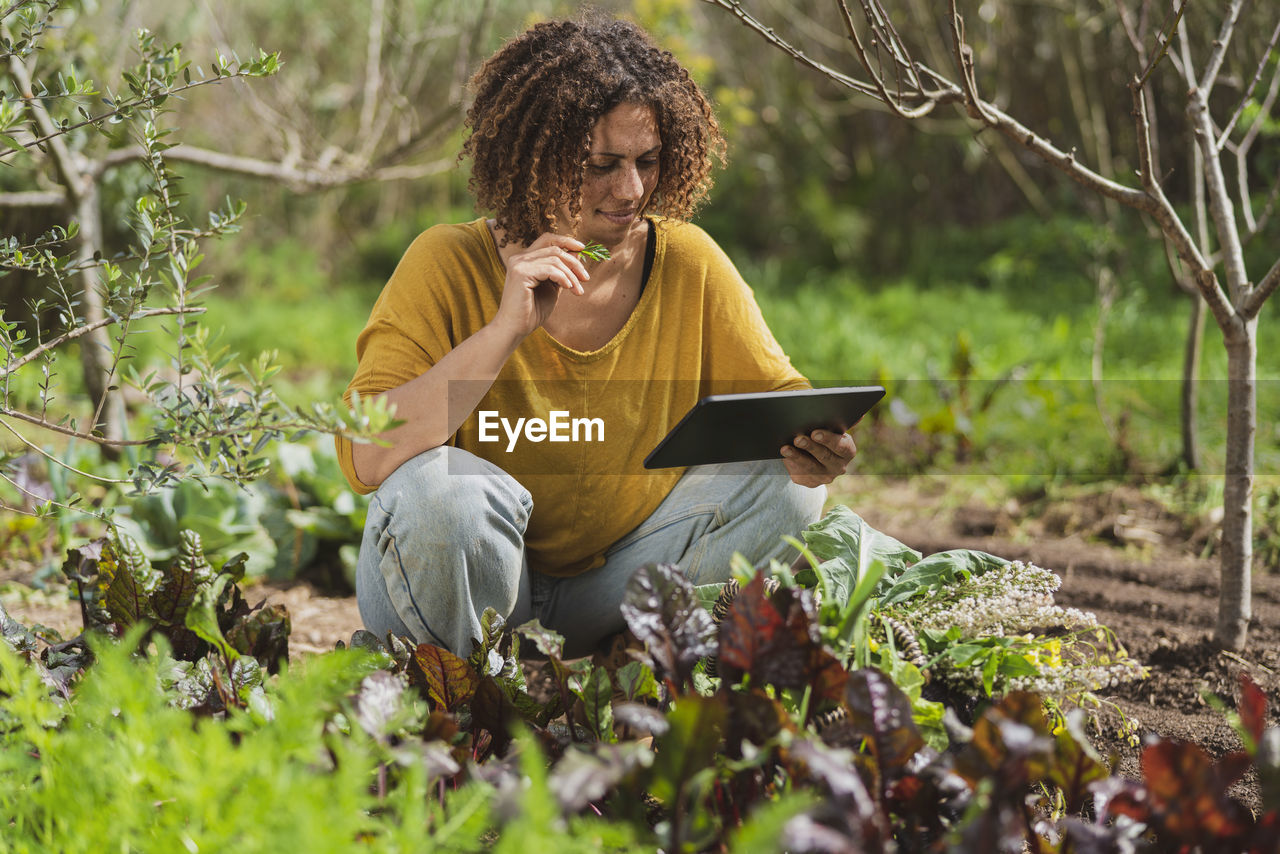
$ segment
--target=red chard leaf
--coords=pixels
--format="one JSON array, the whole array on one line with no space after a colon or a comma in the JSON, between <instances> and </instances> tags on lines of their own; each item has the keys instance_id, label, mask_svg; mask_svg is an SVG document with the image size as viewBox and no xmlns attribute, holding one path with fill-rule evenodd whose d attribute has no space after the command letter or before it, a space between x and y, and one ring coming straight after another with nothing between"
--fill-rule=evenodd
<instances>
[{"instance_id":1,"label":"red chard leaf","mask_svg":"<svg viewBox=\"0 0 1280 854\"><path fill-rule=\"evenodd\" d=\"M456 711L459 706L469 701L476 692L479 682L479 677L471 666L464 660L445 649L427 644L421 644L414 650L413 661L416 665L416 671L413 675L421 678L421 685L436 706L450 712Z\"/></svg>"}]
</instances>

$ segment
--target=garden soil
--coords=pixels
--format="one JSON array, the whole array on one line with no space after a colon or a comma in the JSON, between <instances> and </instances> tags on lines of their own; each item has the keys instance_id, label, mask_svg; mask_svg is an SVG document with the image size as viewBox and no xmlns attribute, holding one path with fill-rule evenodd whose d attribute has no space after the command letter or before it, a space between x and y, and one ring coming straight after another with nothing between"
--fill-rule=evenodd
<instances>
[{"instance_id":1,"label":"garden soil","mask_svg":"<svg viewBox=\"0 0 1280 854\"><path fill-rule=\"evenodd\" d=\"M1209 642L1216 617L1218 562L1203 555L1214 534L1213 525L1175 517L1133 488L1123 486L1071 500L1022 506L1012 503L996 508L979 504L946 507L927 483L916 479L850 478L842 498L874 527L927 554L951 548L974 548L1056 570L1064 580L1057 602L1094 612L1102 624L1111 627L1132 656L1150 666L1150 678L1106 691L1096 741L1103 753L1115 753L1122 774L1140 776L1140 749L1119 738L1121 714L1138 722L1138 733L1195 741L1215 757L1240 747L1236 734L1205 698L1212 693L1234 708L1241 671L1249 674L1267 693L1274 725L1280 708L1280 567L1257 567L1253 578L1253 613L1247 650L1238 655L1215 650ZM331 596L302 583L289 585L260 585L247 590L250 600L286 604L292 618L291 658L326 651L361 627L354 597ZM78 608L63 596L7 593L3 605L20 621L47 625L74 634L79 624ZM1256 802L1256 786L1247 778L1235 792L1245 803Z\"/></svg>"}]
</instances>

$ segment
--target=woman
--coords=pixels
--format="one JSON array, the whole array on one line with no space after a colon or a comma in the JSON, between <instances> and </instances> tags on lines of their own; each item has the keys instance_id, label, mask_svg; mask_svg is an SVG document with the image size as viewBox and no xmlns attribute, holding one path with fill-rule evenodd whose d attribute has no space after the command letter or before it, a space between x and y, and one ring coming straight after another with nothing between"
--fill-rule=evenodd
<instances>
[{"instance_id":1,"label":"woman","mask_svg":"<svg viewBox=\"0 0 1280 854\"><path fill-rule=\"evenodd\" d=\"M782 448L779 461L646 472L639 463L672 425L704 394L807 387L770 334L746 285L714 242L687 219L710 187L711 155L722 156L724 144L709 103L684 68L633 25L607 18L541 23L502 47L475 75L465 151L473 160L471 190L493 219L430 228L411 245L376 305L357 343L359 366L347 394L384 395L404 424L382 435L383 445L338 442L343 469L357 490L374 491L356 576L361 618L379 636L390 631L468 655L486 606L518 623L535 618L566 636L566 655L582 654L624 625L618 610L627 581L638 566L659 561L675 562L695 584L724 581L734 550L757 562L783 553L780 534L797 532L819 514L827 483L844 470L856 452L850 436L816 432ZM609 259L594 262L580 253L589 242L607 246Z\"/></svg>"}]
</instances>

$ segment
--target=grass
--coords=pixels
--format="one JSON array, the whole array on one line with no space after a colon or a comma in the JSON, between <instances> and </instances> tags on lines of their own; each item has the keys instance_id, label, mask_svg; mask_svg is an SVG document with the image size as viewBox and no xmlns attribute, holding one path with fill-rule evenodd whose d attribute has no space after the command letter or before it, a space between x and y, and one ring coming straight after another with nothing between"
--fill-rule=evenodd
<instances>
[{"instance_id":1,"label":"grass","mask_svg":"<svg viewBox=\"0 0 1280 854\"><path fill-rule=\"evenodd\" d=\"M883 473L964 472L1035 481L1067 475L1100 477L1165 471L1175 464L1180 450L1178 403L1188 301L1173 291L1158 258L1146 257L1146 237L1131 235L1132 251L1122 257L1125 239L1087 223L1014 220L978 231L955 229L929 234L895 276L868 280L852 270L805 269L801 258L741 264L775 334L799 370L821 385L880 382L891 392L860 431L864 466ZM207 295L202 323L245 358L274 349L284 370L280 395L292 404L339 397L355 367L354 343L394 259L377 235L346 261L325 257L300 240L278 240L263 248L244 240L217 258L219 288ZM1260 324L1258 469L1261 474L1280 469L1280 361L1280 328L1267 308ZM1200 413L1205 472L1221 472L1225 425L1225 352L1212 322L1205 336ZM1111 252L1116 261L1119 295L1105 318L1104 381L1096 390L1089 379L1099 308L1089 271L1096 255ZM140 340L139 363L164 364L167 337L155 333ZM420 225L405 229L404 245Z\"/></svg>"},{"instance_id":2,"label":"grass","mask_svg":"<svg viewBox=\"0 0 1280 854\"><path fill-rule=\"evenodd\" d=\"M1106 476L1167 470L1180 455L1179 405L1182 351L1189 305L1163 281L1121 280L1120 294L1106 315L1102 383L1094 388L1091 363L1099 310L1093 286L1081 272L1063 268L1058 261L1037 265L1034 246L1012 259L1008 250L993 244L985 260L975 247L966 248L971 266L909 271L923 279L864 280L849 272L786 275L778 264L745 269L771 328L799 370L820 384L875 381L889 388L891 401L878 407L869 438L923 446L909 453L900 448L867 448L871 470L900 473L923 471L968 472L1039 478L1066 475ZM1225 439L1226 361L1220 334L1210 321L1204 340L1199 413L1205 472L1220 472ZM1257 453L1259 473L1280 471L1280 375L1267 355L1280 349L1280 328L1264 319L1259 329L1259 426ZM976 244L993 235L973 235Z\"/></svg>"}]
</instances>

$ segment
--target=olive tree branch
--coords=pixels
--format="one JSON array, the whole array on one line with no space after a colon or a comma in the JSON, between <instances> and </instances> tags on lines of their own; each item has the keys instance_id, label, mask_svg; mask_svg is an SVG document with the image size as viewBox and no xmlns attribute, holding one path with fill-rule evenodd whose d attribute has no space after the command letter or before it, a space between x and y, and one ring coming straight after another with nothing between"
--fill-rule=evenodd
<instances>
[{"instance_id":1,"label":"olive tree branch","mask_svg":"<svg viewBox=\"0 0 1280 854\"><path fill-rule=\"evenodd\" d=\"M123 102L118 102L113 109L87 118L73 124L55 124L43 105L41 98L33 94L29 75L23 62L16 56L10 56L10 74L19 85L22 99L31 106L41 129L42 136L20 143L24 149L38 147L47 142L56 147L61 136L86 126L99 126L114 117L139 108L153 106L157 101L192 89L233 79L253 76L247 68L236 68L214 77L200 79L171 88L167 88ZM0 152L0 162L16 153L12 148Z\"/></svg>"},{"instance_id":2,"label":"olive tree branch","mask_svg":"<svg viewBox=\"0 0 1280 854\"><path fill-rule=\"evenodd\" d=\"M153 440L148 439L134 440L112 437L106 437L51 421L44 417L39 417L5 406L0 408L0 415L29 423L42 429L70 437L87 440L102 445L109 445L114 447L135 446L144 446L154 444Z\"/></svg>"},{"instance_id":3,"label":"olive tree branch","mask_svg":"<svg viewBox=\"0 0 1280 854\"><path fill-rule=\"evenodd\" d=\"M0 12L0 21L8 17L15 12L26 6L33 4L37 0L16 0Z\"/></svg>"},{"instance_id":4,"label":"olive tree branch","mask_svg":"<svg viewBox=\"0 0 1280 854\"><path fill-rule=\"evenodd\" d=\"M130 484L132 480L121 478L112 478L82 470L60 459L28 438L7 421L0 420L0 424L6 429L24 446L29 450L43 457L50 463L56 465L69 472L103 484Z\"/></svg>"},{"instance_id":5,"label":"olive tree branch","mask_svg":"<svg viewBox=\"0 0 1280 854\"><path fill-rule=\"evenodd\" d=\"M70 341L75 340L89 333L117 322L120 318L116 316L109 316L90 323L85 323L34 348L15 361L8 364L0 369L0 377L7 377L44 354ZM205 312L204 307L189 306L181 308L169 307L147 309L130 313L131 318L140 318L162 315L196 314Z\"/></svg>"},{"instance_id":6,"label":"olive tree branch","mask_svg":"<svg viewBox=\"0 0 1280 854\"><path fill-rule=\"evenodd\" d=\"M310 431L344 435L350 437L359 435L348 429L328 426L300 419L242 424L224 428L196 430L176 435L171 440L154 437L140 439L110 438L98 435L4 406L0 406L0 416L12 418L63 435L114 447L137 446L152 446L172 444L188 445L201 440L241 436L254 431L288 433L302 431Z\"/></svg>"}]
</instances>

